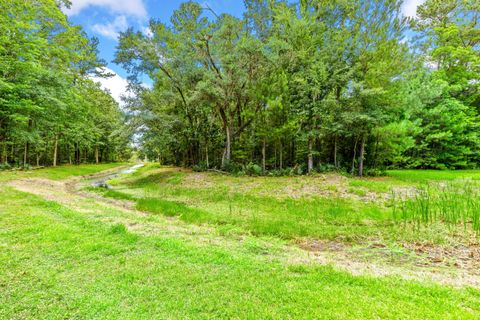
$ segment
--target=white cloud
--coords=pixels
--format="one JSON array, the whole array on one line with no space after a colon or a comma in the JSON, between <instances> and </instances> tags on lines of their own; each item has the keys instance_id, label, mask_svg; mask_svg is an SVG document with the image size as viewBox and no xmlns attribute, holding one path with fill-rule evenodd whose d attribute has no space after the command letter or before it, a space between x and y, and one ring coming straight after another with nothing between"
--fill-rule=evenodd
<instances>
[{"instance_id":1,"label":"white cloud","mask_svg":"<svg viewBox=\"0 0 480 320\"><path fill-rule=\"evenodd\" d=\"M108 9L113 13L120 14L124 14L134 16L138 18L147 18L147 12L143 0L71 0L72 4L71 9L65 9L66 13L71 16L75 15L79 13L83 10L91 6L103 7Z\"/></svg>"},{"instance_id":2,"label":"white cloud","mask_svg":"<svg viewBox=\"0 0 480 320\"><path fill-rule=\"evenodd\" d=\"M412 18L416 17L417 7L425 2L425 0L404 0L404 2L402 6L402 10L403 14L407 17L412 17Z\"/></svg>"},{"instance_id":3,"label":"white cloud","mask_svg":"<svg viewBox=\"0 0 480 320\"><path fill-rule=\"evenodd\" d=\"M108 78L92 77L92 80L100 83L103 89L107 89L111 94L114 99L121 105L123 105L122 96L128 96L131 94L127 91L128 85L128 80L120 76L114 71L108 68L104 68L103 70L114 75L113 77Z\"/></svg>"},{"instance_id":4,"label":"white cloud","mask_svg":"<svg viewBox=\"0 0 480 320\"><path fill-rule=\"evenodd\" d=\"M127 20L125 16L117 16L113 22L105 24L95 24L92 26L92 30L97 33L106 37L113 38L111 39L117 40L119 35L119 32L123 32L124 31L128 28L128 24Z\"/></svg>"},{"instance_id":5,"label":"white cloud","mask_svg":"<svg viewBox=\"0 0 480 320\"><path fill-rule=\"evenodd\" d=\"M142 27L142 32L146 37L151 38L152 38L154 34L153 33L151 29L149 28L151 27Z\"/></svg>"}]
</instances>

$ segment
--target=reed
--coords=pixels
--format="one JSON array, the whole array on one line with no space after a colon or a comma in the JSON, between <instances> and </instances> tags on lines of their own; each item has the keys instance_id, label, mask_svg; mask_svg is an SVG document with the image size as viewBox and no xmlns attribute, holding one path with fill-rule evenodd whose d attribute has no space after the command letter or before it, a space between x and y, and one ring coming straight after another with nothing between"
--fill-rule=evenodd
<instances>
[{"instance_id":1,"label":"reed","mask_svg":"<svg viewBox=\"0 0 480 320\"><path fill-rule=\"evenodd\" d=\"M480 234L480 183L472 180L461 180L438 183L428 183L421 186L412 194L392 193L392 199L393 217L397 221L412 225L417 228L434 223L440 222L452 227L462 225L465 229L470 228L474 230L477 234Z\"/></svg>"}]
</instances>

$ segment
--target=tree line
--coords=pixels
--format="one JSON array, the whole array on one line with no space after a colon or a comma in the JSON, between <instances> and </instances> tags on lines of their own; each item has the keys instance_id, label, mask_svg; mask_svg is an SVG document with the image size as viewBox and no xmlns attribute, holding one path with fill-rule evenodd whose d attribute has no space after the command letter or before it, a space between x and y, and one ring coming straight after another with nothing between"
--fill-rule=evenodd
<instances>
[{"instance_id":1,"label":"tree line","mask_svg":"<svg viewBox=\"0 0 480 320\"><path fill-rule=\"evenodd\" d=\"M102 90L98 84L91 80L92 76L108 77L110 75L102 71L106 63L97 57L97 39L89 39L81 28L70 23L61 8L69 5L69 1L41 0L0 0L0 157L2 167L41 165L56 165L62 163L71 163L113 161L129 157L130 132L124 124L124 115L109 93Z\"/></svg>"},{"instance_id":2,"label":"tree line","mask_svg":"<svg viewBox=\"0 0 480 320\"><path fill-rule=\"evenodd\" d=\"M275 0L244 0L245 12L242 18L215 12L210 8L193 1L185 2L173 14L169 22L150 21L148 32L135 31L132 27L121 35L115 60L130 72L131 86L137 95L126 103L133 117L132 124L140 132L141 150L150 159L204 169L245 170L252 167L258 170L311 172L317 170L340 169L360 175L377 172L386 167L452 169L477 167L480 159L479 113L480 59L479 2L474 0L428 0L419 7L416 18L403 17L400 0L302 0L295 2ZM147 74L154 82L150 89L140 84L139 76Z\"/></svg>"}]
</instances>

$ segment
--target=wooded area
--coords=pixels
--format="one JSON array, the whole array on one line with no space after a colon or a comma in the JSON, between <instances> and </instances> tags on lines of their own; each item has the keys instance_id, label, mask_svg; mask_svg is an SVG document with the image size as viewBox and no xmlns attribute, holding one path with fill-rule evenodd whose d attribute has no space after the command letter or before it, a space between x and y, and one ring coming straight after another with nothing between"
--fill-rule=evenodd
<instances>
[{"instance_id":1,"label":"wooded area","mask_svg":"<svg viewBox=\"0 0 480 320\"><path fill-rule=\"evenodd\" d=\"M94 162L120 160L126 156L130 139L130 132L124 124L124 116L113 98L91 79L93 75L109 77L102 70L106 63L97 57L97 40L88 38L82 28L72 25L60 8L62 1L42 0L29 1L17 0L0 0L0 150L2 167L41 165L56 165L62 163Z\"/></svg>"},{"instance_id":2,"label":"wooded area","mask_svg":"<svg viewBox=\"0 0 480 320\"><path fill-rule=\"evenodd\" d=\"M474 0L429 0L419 7L417 19L403 17L400 0L345 1L341 0L303 0L292 4L288 1L245 0L246 11L243 18L218 13L195 2L186 2L172 15L170 23L151 21L148 33L136 32L132 29L122 34L115 61L127 69L133 77L146 73L154 82L152 90L137 83L135 99L130 100L128 106L135 115L133 123L142 133L142 150L149 158L178 165L196 166L199 170L215 167L230 171L267 170L278 173L339 169L362 175L366 169L371 175L386 167L451 169L477 167L480 157L478 114L480 107L479 91L480 43L479 19L480 3Z\"/></svg>"},{"instance_id":3,"label":"wooded area","mask_svg":"<svg viewBox=\"0 0 480 320\"><path fill-rule=\"evenodd\" d=\"M264 0L244 0L246 11L242 18L216 12L196 2L184 2L167 23L152 20L146 33L129 29L120 36L115 61L130 73L132 95L126 101L127 118L116 102L92 80L93 76L109 77L102 69L106 63L97 57L97 39L89 39L80 27L72 25L61 9L68 1L37 0L33 1L3 0L0 5L0 50L0 149L3 167L120 160L129 156L131 136L137 132L141 154L166 164L193 166L199 170L214 168L236 172L303 173L336 169L358 174L376 174L385 168L418 168L453 169L477 167L480 159L479 113L480 109L480 41L479 20L480 4L474 0L429 0L419 7L416 19L405 17L401 11L402 0L357 0L303 0L299 2ZM152 87L145 86L140 80L145 74L154 82Z\"/></svg>"}]
</instances>

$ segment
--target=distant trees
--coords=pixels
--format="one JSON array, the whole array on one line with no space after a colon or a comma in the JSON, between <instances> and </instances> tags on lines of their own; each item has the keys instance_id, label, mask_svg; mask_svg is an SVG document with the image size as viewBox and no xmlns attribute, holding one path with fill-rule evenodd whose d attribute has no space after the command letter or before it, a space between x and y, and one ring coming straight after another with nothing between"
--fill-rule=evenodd
<instances>
[{"instance_id":1,"label":"distant trees","mask_svg":"<svg viewBox=\"0 0 480 320\"><path fill-rule=\"evenodd\" d=\"M96 39L88 39L81 29L70 24L58 6L68 3L63 1L41 0L24 1L16 0L0 0L0 72L0 148L1 160L4 165L55 165L66 162L77 163L88 161L111 161L119 158L119 149L125 149L129 141L129 137L119 141L117 131L123 127L123 116L116 102L96 84L89 79L89 75L98 73L105 64L97 58Z\"/></svg>"},{"instance_id":2,"label":"distant trees","mask_svg":"<svg viewBox=\"0 0 480 320\"><path fill-rule=\"evenodd\" d=\"M400 0L370 0L366 1L320 0L299 1L293 4L287 1L247 0L243 19L216 13L195 2L186 2L174 13L170 23L151 21L148 35L130 29L121 36L115 60L129 70L133 79L140 73L146 74L155 82L151 90L138 86L138 95L128 103L137 127L142 133L143 149L149 156L170 163L239 170L250 163L261 165L264 171L289 167L299 172L338 168L360 175L385 167L460 168L476 167L479 162L480 141L478 124L480 72L479 67L479 5L473 0L426 1L419 9L418 18L413 20L402 17ZM404 38L409 29L411 38Z\"/></svg>"}]
</instances>

